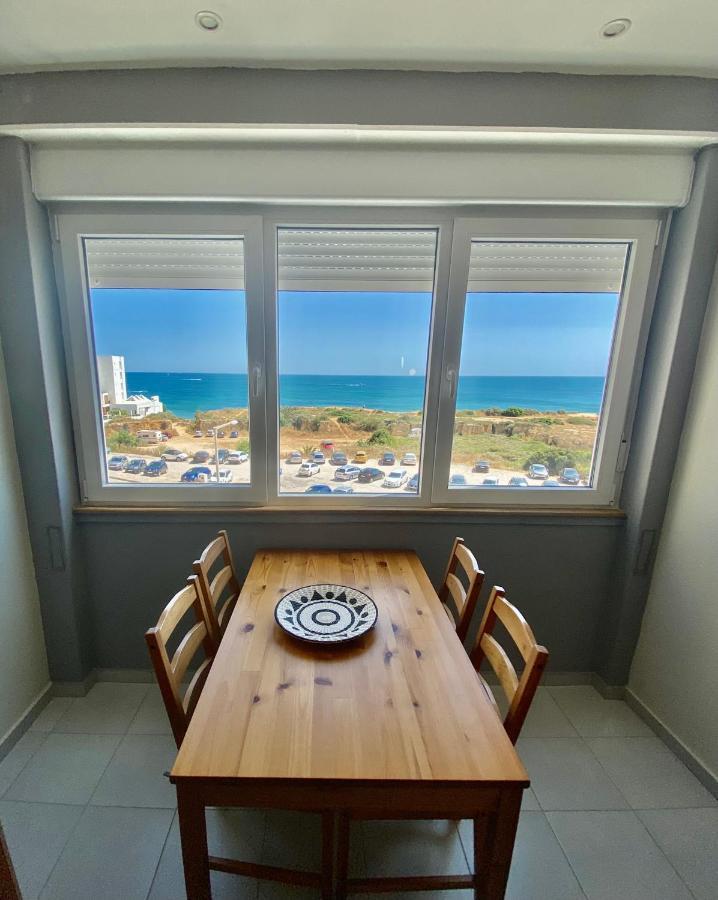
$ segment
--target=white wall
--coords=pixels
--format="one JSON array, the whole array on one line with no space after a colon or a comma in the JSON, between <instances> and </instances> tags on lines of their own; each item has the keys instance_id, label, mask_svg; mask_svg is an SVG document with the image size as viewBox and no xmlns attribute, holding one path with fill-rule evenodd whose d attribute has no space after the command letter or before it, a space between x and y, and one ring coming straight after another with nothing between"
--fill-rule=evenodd
<instances>
[{"instance_id":1,"label":"white wall","mask_svg":"<svg viewBox=\"0 0 718 900\"><path fill-rule=\"evenodd\" d=\"M7 389L3 355L0 346L0 740L17 723L29 706L49 683L49 677L34 568L31 552Z\"/></svg>"},{"instance_id":2,"label":"white wall","mask_svg":"<svg viewBox=\"0 0 718 900\"><path fill-rule=\"evenodd\" d=\"M718 778L718 330L718 274L716 270L704 327L699 357L646 609L629 679L629 690Z\"/></svg>"}]
</instances>

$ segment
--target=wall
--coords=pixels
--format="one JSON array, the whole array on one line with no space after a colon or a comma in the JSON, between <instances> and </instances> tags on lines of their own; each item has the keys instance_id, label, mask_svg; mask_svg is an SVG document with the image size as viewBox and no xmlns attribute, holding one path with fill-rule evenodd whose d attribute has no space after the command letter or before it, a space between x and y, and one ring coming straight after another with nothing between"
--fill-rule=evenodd
<instances>
[{"instance_id":1,"label":"wall","mask_svg":"<svg viewBox=\"0 0 718 900\"><path fill-rule=\"evenodd\" d=\"M0 740L21 718L27 709L49 684L49 677L37 588L31 551L7 388L4 361L0 345L0 482L0 684Z\"/></svg>"},{"instance_id":2,"label":"wall","mask_svg":"<svg viewBox=\"0 0 718 900\"><path fill-rule=\"evenodd\" d=\"M629 689L694 756L718 779L718 651L718 486L716 475L718 436L718 271L704 328L696 373L639 641L630 674Z\"/></svg>"}]
</instances>

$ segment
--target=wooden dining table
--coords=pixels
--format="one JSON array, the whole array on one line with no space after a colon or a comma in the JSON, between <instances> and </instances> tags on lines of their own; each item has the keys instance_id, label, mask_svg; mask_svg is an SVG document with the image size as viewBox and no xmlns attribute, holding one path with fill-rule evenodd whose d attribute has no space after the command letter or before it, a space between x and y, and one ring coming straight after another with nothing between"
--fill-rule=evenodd
<instances>
[{"instance_id":1,"label":"wooden dining table","mask_svg":"<svg viewBox=\"0 0 718 900\"><path fill-rule=\"evenodd\" d=\"M529 787L529 779L416 554L408 550L264 550L256 554L173 767L170 780L176 785L186 887L189 900L211 898L210 869L313 887L324 900L359 893L436 889L473 888L475 897L491 899L504 897L524 788ZM348 824L353 819L472 819L474 823L474 874L375 879L349 879L346 871ZM205 812L207 806L263 808L313 811L322 817L322 871L314 873L211 856L208 851ZM293 589L317 583L334 583L358 589L373 598L379 612L371 632L345 645L321 646L305 643L284 632L274 620L277 601Z\"/></svg>"}]
</instances>

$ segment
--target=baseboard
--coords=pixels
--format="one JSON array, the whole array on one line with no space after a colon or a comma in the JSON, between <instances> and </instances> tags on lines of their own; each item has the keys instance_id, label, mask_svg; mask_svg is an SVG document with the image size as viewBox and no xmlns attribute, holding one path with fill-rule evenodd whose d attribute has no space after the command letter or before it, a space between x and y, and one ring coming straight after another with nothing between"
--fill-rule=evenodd
<instances>
[{"instance_id":1,"label":"baseboard","mask_svg":"<svg viewBox=\"0 0 718 900\"><path fill-rule=\"evenodd\" d=\"M626 689L626 685L609 685L598 673L592 672L590 682L595 689L606 699L612 699L621 700L625 699Z\"/></svg>"},{"instance_id":2,"label":"baseboard","mask_svg":"<svg viewBox=\"0 0 718 900\"><path fill-rule=\"evenodd\" d=\"M705 787L709 791L718 798L718 779L660 719L626 686L624 694L624 698L627 703L646 723L676 755Z\"/></svg>"},{"instance_id":3,"label":"baseboard","mask_svg":"<svg viewBox=\"0 0 718 900\"><path fill-rule=\"evenodd\" d=\"M58 697L82 697L86 695L90 689L98 680L96 670L92 670L82 681L72 682L53 682L53 686L52 695Z\"/></svg>"},{"instance_id":4,"label":"baseboard","mask_svg":"<svg viewBox=\"0 0 718 900\"><path fill-rule=\"evenodd\" d=\"M48 683L31 702L15 723L0 740L0 760L2 760L28 729L53 696L53 683Z\"/></svg>"},{"instance_id":5,"label":"baseboard","mask_svg":"<svg viewBox=\"0 0 718 900\"><path fill-rule=\"evenodd\" d=\"M110 669L100 668L95 670L97 681L103 682L143 683L152 683L155 679L154 672L150 669Z\"/></svg>"}]
</instances>

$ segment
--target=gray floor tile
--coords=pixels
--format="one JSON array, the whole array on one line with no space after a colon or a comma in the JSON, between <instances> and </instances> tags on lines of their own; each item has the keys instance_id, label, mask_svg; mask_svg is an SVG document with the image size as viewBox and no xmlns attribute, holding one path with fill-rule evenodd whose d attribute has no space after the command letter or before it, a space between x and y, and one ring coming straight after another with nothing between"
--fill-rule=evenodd
<instances>
[{"instance_id":1,"label":"gray floor tile","mask_svg":"<svg viewBox=\"0 0 718 900\"><path fill-rule=\"evenodd\" d=\"M133 734L172 734L169 720L159 688L155 685L151 685L148 690L129 726L128 733Z\"/></svg>"},{"instance_id":2,"label":"gray floor tile","mask_svg":"<svg viewBox=\"0 0 718 900\"><path fill-rule=\"evenodd\" d=\"M548 813L547 817L559 840L589 900L691 900L690 893L633 811L592 811L588 812L562 812Z\"/></svg>"},{"instance_id":3,"label":"gray floor tile","mask_svg":"<svg viewBox=\"0 0 718 900\"><path fill-rule=\"evenodd\" d=\"M120 736L49 733L41 736L44 741L20 774L6 795L5 799L37 802L83 804L88 802L112 756L120 740Z\"/></svg>"},{"instance_id":4,"label":"gray floor tile","mask_svg":"<svg viewBox=\"0 0 718 900\"><path fill-rule=\"evenodd\" d=\"M521 733L523 737L577 737L576 731L567 717L558 705L547 688L539 688L535 695L529 712L523 726Z\"/></svg>"},{"instance_id":5,"label":"gray floor tile","mask_svg":"<svg viewBox=\"0 0 718 900\"><path fill-rule=\"evenodd\" d=\"M54 731L69 733L102 734L124 734L127 730L150 686L146 684L128 684L105 682L95 684L85 697L78 698L54 726Z\"/></svg>"},{"instance_id":6,"label":"gray floor tile","mask_svg":"<svg viewBox=\"0 0 718 900\"><path fill-rule=\"evenodd\" d=\"M48 732L52 730L57 722L70 708L75 703L75 698L65 697L56 697L51 699L31 725L29 730L34 731Z\"/></svg>"},{"instance_id":7,"label":"gray floor tile","mask_svg":"<svg viewBox=\"0 0 718 900\"><path fill-rule=\"evenodd\" d=\"M529 788L523 791L521 807L522 811L533 811L540 810L540 806L537 798L532 788Z\"/></svg>"},{"instance_id":8,"label":"gray floor tile","mask_svg":"<svg viewBox=\"0 0 718 900\"><path fill-rule=\"evenodd\" d=\"M0 817L24 900L35 900L39 895L79 819L83 811L83 807L54 804L43 804L0 801Z\"/></svg>"},{"instance_id":9,"label":"gray floor tile","mask_svg":"<svg viewBox=\"0 0 718 900\"><path fill-rule=\"evenodd\" d=\"M606 700L592 686L560 686L548 688L552 696L581 736L586 737L635 736L652 735L650 728L621 700Z\"/></svg>"},{"instance_id":10,"label":"gray floor tile","mask_svg":"<svg viewBox=\"0 0 718 900\"><path fill-rule=\"evenodd\" d=\"M367 872L368 877L384 876L466 874L468 870L456 823L445 820L427 821L374 821L361 823Z\"/></svg>"},{"instance_id":11,"label":"gray floor tile","mask_svg":"<svg viewBox=\"0 0 718 900\"><path fill-rule=\"evenodd\" d=\"M173 813L169 810L129 809L102 807L87 807L64 850L41 895L42 900L75 900L79 898L137 900L146 900L171 823Z\"/></svg>"},{"instance_id":12,"label":"gray floor tile","mask_svg":"<svg viewBox=\"0 0 718 900\"><path fill-rule=\"evenodd\" d=\"M170 770L177 753L174 741L171 737L160 735L125 735L103 775L90 801L94 805L163 808L174 808L176 804L176 789L162 773Z\"/></svg>"},{"instance_id":13,"label":"gray floor tile","mask_svg":"<svg viewBox=\"0 0 718 900\"><path fill-rule=\"evenodd\" d=\"M627 809L626 801L582 739L521 738L518 744L518 752L530 776L532 788L543 810L558 810Z\"/></svg>"},{"instance_id":14,"label":"gray floor tile","mask_svg":"<svg viewBox=\"0 0 718 900\"><path fill-rule=\"evenodd\" d=\"M656 736L644 738L598 738L587 741L588 745L625 796L632 807L639 809L685 807L702 807L717 806L718 802Z\"/></svg>"},{"instance_id":15,"label":"gray floor tile","mask_svg":"<svg viewBox=\"0 0 718 900\"><path fill-rule=\"evenodd\" d=\"M0 796L3 796L44 741L47 735L39 732L27 731L18 741L0 762Z\"/></svg>"},{"instance_id":16,"label":"gray floor tile","mask_svg":"<svg viewBox=\"0 0 718 900\"><path fill-rule=\"evenodd\" d=\"M706 809L680 809L641 811L638 815L653 837L698 900L714 900L718 892L718 808Z\"/></svg>"},{"instance_id":17,"label":"gray floor tile","mask_svg":"<svg viewBox=\"0 0 718 900\"><path fill-rule=\"evenodd\" d=\"M560 845L544 814L540 812L522 812L519 822L506 896L508 900L584 900L584 895ZM461 840L473 871L473 829L470 822L462 821L460 827Z\"/></svg>"}]
</instances>

